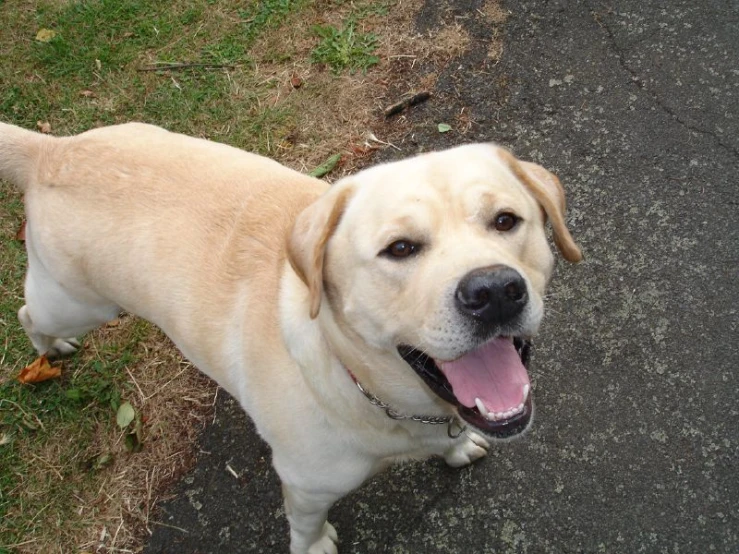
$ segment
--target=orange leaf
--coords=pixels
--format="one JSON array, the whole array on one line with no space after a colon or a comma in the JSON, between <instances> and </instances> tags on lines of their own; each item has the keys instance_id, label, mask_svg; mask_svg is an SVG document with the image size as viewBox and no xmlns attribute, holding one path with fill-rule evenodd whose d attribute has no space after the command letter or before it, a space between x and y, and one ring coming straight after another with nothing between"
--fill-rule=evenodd
<instances>
[{"instance_id":1,"label":"orange leaf","mask_svg":"<svg viewBox=\"0 0 739 554\"><path fill-rule=\"evenodd\" d=\"M372 147L354 144L353 144L349 146L349 147L352 152L355 156L361 157L365 156L373 151Z\"/></svg>"},{"instance_id":2,"label":"orange leaf","mask_svg":"<svg viewBox=\"0 0 739 554\"><path fill-rule=\"evenodd\" d=\"M22 370L18 376L20 382L25 384L41 382L50 379L60 377L61 373L61 368L57 366L53 368L45 355L42 355L29 365Z\"/></svg>"},{"instance_id":3,"label":"orange leaf","mask_svg":"<svg viewBox=\"0 0 739 554\"><path fill-rule=\"evenodd\" d=\"M27 221L23 220L16 234L16 240L23 242L26 240L26 236L25 232L26 226L26 222Z\"/></svg>"}]
</instances>

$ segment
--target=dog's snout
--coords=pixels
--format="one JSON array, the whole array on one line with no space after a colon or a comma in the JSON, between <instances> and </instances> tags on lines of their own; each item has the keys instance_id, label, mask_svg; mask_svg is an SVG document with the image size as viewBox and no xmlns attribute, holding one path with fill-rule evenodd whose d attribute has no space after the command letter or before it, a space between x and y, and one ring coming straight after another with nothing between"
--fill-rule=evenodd
<instances>
[{"instance_id":1,"label":"dog's snout","mask_svg":"<svg viewBox=\"0 0 739 554\"><path fill-rule=\"evenodd\" d=\"M473 270L464 277L457 286L455 297L457 307L464 314L472 317L488 325L499 325L507 323L520 314L528 300L528 295L526 283L521 275L515 270L507 266L497 265Z\"/></svg>"}]
</instances>

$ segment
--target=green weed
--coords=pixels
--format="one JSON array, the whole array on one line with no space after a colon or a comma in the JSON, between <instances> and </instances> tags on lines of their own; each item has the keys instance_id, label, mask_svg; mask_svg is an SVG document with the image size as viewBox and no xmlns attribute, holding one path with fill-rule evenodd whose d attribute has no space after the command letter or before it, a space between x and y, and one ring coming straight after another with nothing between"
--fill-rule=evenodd
<instances>
[{"instance_id":1,"label":"green weed","mask_svg":"<svg viewBox=\"0 0 739 554\"><path fill-rule=\"evenodd\" d=\"M356 33L354 18L350 18L341 29L330 25L314 26L313 30L321 39L320 43L315 47L311 54L311 62L316 63L323 63L330 67L336 75L345 69L349 68L351 72L358 70L366 71L370 67L378 63L380 59L373 54L377 47L377 36L372 33Z\"/></svg>"}]
</instances>

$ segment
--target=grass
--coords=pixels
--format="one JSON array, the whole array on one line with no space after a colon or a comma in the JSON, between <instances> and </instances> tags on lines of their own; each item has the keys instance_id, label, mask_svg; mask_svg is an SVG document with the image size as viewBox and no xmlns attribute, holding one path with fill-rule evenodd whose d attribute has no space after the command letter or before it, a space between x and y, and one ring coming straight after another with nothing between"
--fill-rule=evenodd
<instances>
[{"instance_id":1,"label":"grass","mask_svg":"<svg viewBox=\"0 0 739 554\"><path fill-rule=\"evenodd\" d=\"M355 23L351 18L345 24L342 30L330 25L317 25L312 29L321 39L320 43L312 50L311 61L318 63L324 63L330 67L334 73L338 74L345 69L349 68L353 70L360 69L366 72L368 68L379 63L379 58L373 54L377 47L377 36L372 33L356 33L355 28Z\"/></svg>"},{"instance_id":2,"label":"grass","mask_svg":"<svg viewBox=\"0 0 739 554\"><path fill-rule=\"evenodd\" d=\"M136 120L158 124L172 130L219 141L270 156L306 173L333 156L341 155L334 176L362 164L376 144L366 141L369 132L388 141L403 129L402 117L393 128L382 121L382 108L397 98L385 98L389 80L403 74L403 89L434 85L434 62L416 83L407 70L416 59L445 62L450 43L464 45L463 36L449 25L444 42L412 34L413 19L420 1L328 0L172 0L164 3L153 0L0 0L0 119L34 130L39 122L49 123L53 134L73 134L98 126ZM25 256L23 244L14 238L23 218L21 195L9 184L0 181L0 554L135 551L156 521L154 506L168 483L188 467L198 432L209 418L216 387L182 359L166 338L150 324L128 315L85 338L82 352L63 362L62 378L35 385L20 385L15 376L36 357L16 319L21 304ZM116 410L124 402L131 403L141 424L141 452L126 449L127 433L116 426ZM48 43L34 40L40 29L55 31Z\"/></svg>"},{"instance_id":3,"label":"grass","mask_svg":"<svg viewBox=\"0 0 739 554\"><path fill-rule=\"evenodd\" d=\"M260 103L270 94L272 82L257 82L249 49L263 31L273 28L293 10L299 10L306 2L299 0L269 0L256 4L199 1L157 2L146 0L95 0L30 4L36 9L20 10L10 3L1 6L10 34L3 33L4 59L2 73L11 77L0 108L5 117L23 126L34 127L38 112L62 115L53 129L64 133L132 119L155 121L173 130L195 134L208 119L210 130L228 126L235 114L242 115L244 124L228 133L231 141L254 150L269 151L263 125L250 125L250 118L258 112L262 121L267 120L279 129L288 116L279 109L262 110ZM239 65L238 75L218 70L184 71L176 73L143 72L139 69L166 62ZM45 43L32 40L36 29L47 28L57 32L53 39ZM18 64L18 60L30 60L25 64Z\"/></svg>"}]
</instances>

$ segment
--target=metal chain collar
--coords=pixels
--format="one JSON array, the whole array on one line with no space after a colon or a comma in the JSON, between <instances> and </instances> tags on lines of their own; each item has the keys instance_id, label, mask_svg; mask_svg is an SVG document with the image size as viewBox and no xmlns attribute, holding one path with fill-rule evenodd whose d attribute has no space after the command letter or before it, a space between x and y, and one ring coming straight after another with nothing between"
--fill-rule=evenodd
<instances>
[{"instance_id":1,"label":"metal chain collar","mask_svg":"<svg viewBox=\"0 0 739 554\"><path fill-rule=\"evenodd\" d=\"M360 391L368 400L373 405L383 409L388 417L394 420L408 420L418 422L423 424L438 425L448 424L447 434L451 438L457 438L466 430L466 426L458 422L456 416L428 416L410 415L402 414L393 409L392 407L364 388L361 384L351 372L348 373ZM453 424L456 422L460 430L456 433L453 432Z\"/></svg>"}]
</instances>

